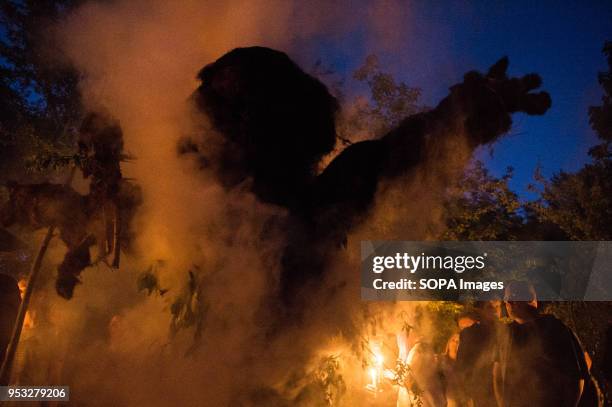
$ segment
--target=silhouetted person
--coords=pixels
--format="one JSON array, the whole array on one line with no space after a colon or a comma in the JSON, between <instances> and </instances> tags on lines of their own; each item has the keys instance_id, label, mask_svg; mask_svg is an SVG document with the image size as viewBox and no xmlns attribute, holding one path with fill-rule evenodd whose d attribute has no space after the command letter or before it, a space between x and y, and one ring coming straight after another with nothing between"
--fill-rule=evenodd
<instances>
[{"instance_id":1,"label":"silhouetted person","mask_svg":"<svg viewBox=\"0 0 612 407\"><path fill-rule=\"evenodd\" d=\"M495 397L493 383L493 367L498 351L499 338L502 333L503 326L500 322L501 312L501 301L478 301L474 315L476 322L460 332L459 345L457 356L456 369L464 391L466 400L472 400L474 407L495 405Z\"/></svg>"},{"instance_id":2,"label":"silhouetted person","mask_svg":"<svg viewBox=\"0 0 612 407\"><path fill-rule=\"evenodd\" d=\"M603 376L605 380L605 385L609 389L608 394L612 394L612 320L609 319L607 328L606 333L604 349L604 354L602 366L602 370Z\"/></svg>"},{"instance_id":3,"label":"silhouetted person","mask_svg":"<svg viewBox=\"0 0 612 407\"><path fill-rule=\"evenodd\" d=\"M452 334L447 342L444 353L440 355L438 363L440 372L444 386L444 390L446 401L446 407L464 407L465 405L463 384L459 377L456 364L457 360L458 350L460 343L460 334L456 332Z\"/></svg>"},{"instance_id":4,"label":"silhouetted person","mask_svg":"<svg viewBox=\"0 0 612 407\"><path fill-rule=\"evenodd\" d=\"M18 283L14 278L5 274L0 274L0 366L4 360L7 348L11 338L19 307L21 301ZM0 383L3 386L8 384L6 383Z\"/></svg>"},{"instance_id":5,"label":"silhouetted person","mask_svg":"<svg viewBox=\"0 0 612 407\"><path fill-rule=\"evenodd\" d=\"M475 312L469 311L471 312L464 312L460 314L457 318L457 326L459 330L460 331L461 331L473 325L477 322L479 318Z\"/></svg>"},{"instance_id":6,"label":"silhouetted person","mask_svg":"<svg viewBox=\"0 0 612 407\"><path fill-rule=\"evenodd\" d=\"M286 227L286 247L283 254L280 290L287 303L295 302L299 289L320 276L333 249L344 242L348 232L365 218L373 204L375 194L381 181L407 174L433 156L439 160L452 159L454 152L439 147L447 141L462 138L470 151L494 140L511 128L511 113L544 114L550 106L550 97L546 92L530 93L541 85L540 76L533 74L518 78L508 78L506 74L508 59L502 59L485 74L473 71L464 75L464 82L450 88L450 94L432 110L405 118L397 127L381 138L355 143L345 149L321 172L317 171L321 159L333 150L336 141L335 116L338 110L338 103L321 82L303 71L284 53L263 47L236 48L201 70L198 77L202 82L194 94L195 105L207 115L214 132L208 132L203 142L192 140L183 144L178 151L197 154L202 166L212 169L226 188L246 187L262 201L287 208L291 216L291 224Z\"/></svg>"},{"instance_id":7,"label":"silhouetted person","mask_svg":"<svg viewBox=\"0 0 612 407\"><path fill-rule=\"evenodd\" d=\"M598 382L592 374L591 375L592 360L589 354L585 350L584 354L586 365L589 373L588 377L585 381L584 386L579 403L578 402L578 407L604 407L604 397Z\"/></svg>"},{"instance_id":8,"label":"silhouetted person","mask_svg":"<svg viewBox=\"0 0 612 407\"><path fill-rule=\"evenodd\" d=\"M508 314L513 321L510 325L508 339L503 348L496 371L497 383L501 384L497 394L504 407L525 407L529 406L546 407L575 407L579 401L585 382L589 377L588 369L583 350L573 332L553 315L543 315L538 312L536 292L530 284L523 282L513 282L506 286L505 303Z\"/></svg>"}]
</instances>

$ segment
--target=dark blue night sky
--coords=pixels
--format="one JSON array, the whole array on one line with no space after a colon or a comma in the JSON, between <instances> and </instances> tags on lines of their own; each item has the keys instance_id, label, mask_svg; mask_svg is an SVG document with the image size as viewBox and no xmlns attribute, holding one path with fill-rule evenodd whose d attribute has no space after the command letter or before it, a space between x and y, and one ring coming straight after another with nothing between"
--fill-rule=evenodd
<instances>
[{"instance_id":1,"label":"dark blue night sky","mask_svg":"<svg viewBox=\"0 0 612 407\"><path fill-rule=\"evenodd\" d=\"M363 33L357 32L345 37L341 41L322 38L319 51L325 61L346 77L361 63L367 54L374 51L378 54L385 68L410 85L423 88L423 103L432 105L446 94L447 87L460 80L464 72L473 69L484 70L502 56L507 55L510 59L509 74L517 75L535 71L543 77L544 87L552 96L553 106L544 117L515 116L514 126L510 134L494 146L492 155L484 151L478 155L496 175L502 174L507 166L515 167L515 177L510 186L523 197L531 197L526 188L533 179L534 170L539 165L547 177L562 169L571 171L577 169L588 160L587 151L597 140L588 123L588 106L600 103L601 91L597 81L597 72L606 69L606 62L601 51L605 40L612 40L612 1L569 2L565 1L533 1L513 1L443 2L421 1L411 2L405 37L401 39L402 46L385 51L367 49Z\"/></svg>"}]
</instances>

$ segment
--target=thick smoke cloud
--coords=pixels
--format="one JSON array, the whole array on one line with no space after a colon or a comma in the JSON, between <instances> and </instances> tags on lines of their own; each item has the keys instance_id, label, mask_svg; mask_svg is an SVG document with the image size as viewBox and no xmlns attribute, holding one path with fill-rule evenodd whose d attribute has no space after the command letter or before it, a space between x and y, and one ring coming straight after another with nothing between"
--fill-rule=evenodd
<instances>
[{"instance_id":1,"label":"thick smoke cloud","mask_svg":"<svg viewBox=\"0 0 612 407\"><path fill-rule=\"evenodd\" d=\"M201 115L195 116L188 100L198 84L196 75L200 68L234 47L256 45L274 46L309 64L319 57L306 48L294 49L321 34L340 39L357 27L366 28L370 50L389 45L401 31L403 14L390 11L402 9L394 4L320 4L306 7L302 2L200 1L124 1L87 3L55 29L67 57L83 74L81 89L88 109L104 108L120 121L125 136L125 149L137 158L122 167L125 176L133 179L143 187L144 203L136 222L138 232L137 255L123 259L122 270L113 273L101 266L86 270L71 302L64 302L53 295L51 289L38 301L51 307L49 328L37 326L39 336L47 334L52 348L38 351L50 363L64 359L59 377L71 382L74 399L93 405L201 405L203 399L210 405L262 405L302 399L305 405L313 404L302 394L313 377L308 374L322 356L340 352L351 355L348 343L341 335L332 340L324 333L350 331L360 314L360 305L354 300L359 282L346 283L345 275L330 273L325 284L338 287L339 295L313 300L321 303L321 310L310 310L301 321L270 337L273 325L265 304L275 290L273 282L278 280L282 242L279 233L286 219L286 209L262 203L246 190L225 191L213 175L196 170L197 164L176 154L180 139L203 127L210 127ZM199 348L189 358L184 355L194 342L192 332L181 331L170 341L170 306L188 281L187 272L197 266L205 287L201 293L209 307ZM138 273L161 259L164 265L156 270L160 287L169 290L163 297L135 292ZM341 258L338 269L357 270L356 259ZM56 247L49 260L61 259L62 247ZM355 377L362 378L359 362L355 361Z\"/></svg>"}]
</instances>

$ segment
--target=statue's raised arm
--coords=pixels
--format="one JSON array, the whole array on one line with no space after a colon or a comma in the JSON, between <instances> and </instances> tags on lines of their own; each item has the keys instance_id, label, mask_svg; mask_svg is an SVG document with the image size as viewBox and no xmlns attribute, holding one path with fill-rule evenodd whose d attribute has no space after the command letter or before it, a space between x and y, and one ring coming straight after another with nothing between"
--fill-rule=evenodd
<instances>
[{"instance_id":1,"label":"statue's raised arm","mask_svg":"<svg viewBox=\"0 0 612 407\"><path fill-rule=\"evenodd\" d=\"M511 114L518 112L522 112L532 115L543 115L551 105L550 97L547 92L541 91L536 93L532 92L541 86L541 80L538 74L529 74L519 78L511 78L507 76L508 59L504 57L491 67L485 75L473 70L464 75L464 81L451 87L450 92L434 109L425 113L406 118L396 129L383 138L393 148L400 148L405 145L406 131L410 132L416 125L425 137L441 137L465 135L471 149L490 142L510 130L512 122Z\"/></svg>"},{"instance_id":2,"label":"statue's raised arm","mask_svg":"<svg viewBox=\"0 0 612 407\"><path fill-rule=\"evenodd\" d=\"M251 47L232 50L201 70L198 77L202 82L193 96L194 103L205 115L211 131L206 131L204 139L182 145L179 151L198 154L200 164L213 170L224 185L230 189L250 179L251 189L261 200L288 207L305 214L331 209L339 203L346 209L359 209L370 204L379 180L404 173L421 163L447 140L464 139L469 153L479 145L491 142L510 129L512 113L543 114L550 106L550 97L546 92L532 93L542 84L539 75L532 74L519 78L509 78L506 73L508 60L504 57L485 74L473 71L466 74L462 83L452 86L449 94L434 109L405 118L397 127L382 138L353 144L340 153L320 175L315 174L321 158L332 151L336 140L335 117L340 105L319 80L306 73L284 53L264 47Z\"/></svg>"},{"instance_id":3,"label":"statue's raised arm","mask_svg":"<svg viewBox=\"0 0 612 407\"><path fill-rule=\"evenodd\" d=\"M462 155L469 155L478 146L492 142L511 129L513 113L522 112L532 115L542 115L550 108L551 100L547 91L533 92L542 85L538 74L529 74L519 78L507 77L508 58L502 58L484 74L472 70L464 75L464 81L451 87L450 92L434 109L407 117L394 129L379 139L356 143L345 149L325 170L319 177L318 184L319 194L328 205L344 203L345 209L349 202L354 202L357 209L370 203L380 180L397 176L407 172L431 158L448 159L444 154L450 154L453 150L441 148L455 139L459 142L452 144L468 151L462 151Z\"/></svg>"}]
</instances>

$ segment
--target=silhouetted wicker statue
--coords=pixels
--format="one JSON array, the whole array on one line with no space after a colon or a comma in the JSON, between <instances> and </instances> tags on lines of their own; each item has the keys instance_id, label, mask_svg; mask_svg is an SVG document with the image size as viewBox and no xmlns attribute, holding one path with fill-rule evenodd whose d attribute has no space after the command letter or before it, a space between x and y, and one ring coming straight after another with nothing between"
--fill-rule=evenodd
<instances>
[{"instance_id":1,"label":"silhouetted wicker statue","mask_svg":"<svg viewBox=\"0 0 612 407\"><path fill-rule=\"evenodd\" d=\"M298 287L313 280L309 277L321 275L332 247L343 241L347 233L363 219L373 204L377 188L382 180L391 180L416 168L447 139L464 137L469 150L493 141L512 127L511 113L519 112L536 115L544 114L552 104L547 92L531 93L541 85L540 76L532 74L519 78L509 78L506 74L508 59L501 59L485 74L473 71L466 74L462 83L452 86L449 94L432 110L407 117L397 127L381 138L355 143L346 148L318 175L316 169L323 156L332 151L336 142L335 121L338 104L322 82L302 71L285 53L262 47L237 48L202 69L198 76L202 83L194 94L195 103L210 119L212 126L221 136L209 145L190 144L188 151L200 155L200 162L212 169L226 188L231 188L250 178L252 192L262 201L282 206L291 212L293 224L287 231L287 245L282 259L281 293L288 302L294 302Z\"/></svg>"}]
</instances>

